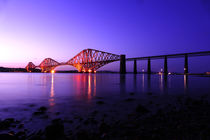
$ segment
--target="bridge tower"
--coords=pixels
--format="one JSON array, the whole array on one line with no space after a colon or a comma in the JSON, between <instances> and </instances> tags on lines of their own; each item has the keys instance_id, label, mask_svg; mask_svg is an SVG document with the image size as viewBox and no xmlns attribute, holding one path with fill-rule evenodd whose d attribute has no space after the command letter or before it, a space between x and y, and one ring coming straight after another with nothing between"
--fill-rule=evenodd
<instances>
[{"instance_id":1,"label":"bridge tower","mask_svg":"<svg viewBox=\"0 0 210 140\"><path fill-rule=\"evenodd\" d=\"M33 71L36 67L32 62L29 62L27 66L24 68L29 72Z\"/></svg>"},{"instance_id":2,"label":"bridge tower","mask_svg":"<svg viewBox=\"0 0 210 140\"><path fill-rule=\"evenodd\" d=\"M41 72L51 72L53 70L55 70L53 69L61 64L56 61L50 58L47 58L45 59L40 63L39 67L41 68Z\"/></svg>"}]
</instances>

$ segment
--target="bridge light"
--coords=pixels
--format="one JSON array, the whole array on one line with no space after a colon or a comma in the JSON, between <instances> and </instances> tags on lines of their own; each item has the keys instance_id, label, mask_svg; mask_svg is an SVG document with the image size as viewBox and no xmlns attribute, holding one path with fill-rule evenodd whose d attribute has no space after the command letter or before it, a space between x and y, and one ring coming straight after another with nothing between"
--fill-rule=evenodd
<instances>
[{"instance_id":1,"label":"bridge light","mask_svg":"<svg viewBox=\"0 0 210 140\"><path fill-rule=\"evenodd\" d=\"M96 73L96 70L93 72Z\"/></svg>"},{"instance_id":2,"label":"bridge light","mask_svg":"<svg viewBox=\"0 0 210 140\"><path fill-rule=\"evenodd\" d=\"M55 70L51 70L51 73L55 73Z\"/></svg>"},{"instance_id":3,"label":"bridge light","mask_svg":"<svg viewBox=\"0 0 210 140\"><path fill-rule=\"evenodd\" d=\"M171 73L172 72L167 73L170 75Z\"/></svg>"},{"instance_id":4,"label":"bridge light","mask_svg":"<svg viewBox=\"0 0 210 140\"><path fill-rule=\"evenodd\" d=\"M93 71L89 69L88 72L91 73Z\"/></svg>"}]
</instances>

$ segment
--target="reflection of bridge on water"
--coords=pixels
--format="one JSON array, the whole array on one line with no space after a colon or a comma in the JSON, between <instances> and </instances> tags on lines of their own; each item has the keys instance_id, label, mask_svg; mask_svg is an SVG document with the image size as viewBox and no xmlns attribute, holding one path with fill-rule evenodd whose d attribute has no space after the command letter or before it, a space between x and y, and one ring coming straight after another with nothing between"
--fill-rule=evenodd
<instances>
[{"instance_id":1,"label":"reflection of bridge on water","mask_svg":"<svg viewBox=\"0 0 210 140\"><path fill-rule=\"evenodd\" d=\"M148 62L147 69L147 73L150 74L152 73L151 68L151 60L160 59L164 59L164 74L168 74L168 59L171 58L184 58L184 74L188 74L189 72L188 59L189 57L202 56L208 56L210 55L210 51L196 52L189 53L171 54L167 55L149 56L145 57L127 58L127 60L125 55L119 55L101 51L93 49L85 49L68 61L66 62L60 63L50 58L47 58L43 60L40 64L41 65L36 66L31 62L30 61L26 67L27 71L32 71L37 67L41 68L42 73L43 72L49 72L53 70L58 66L63 65L71 65L75 67L78 71L79 72L96 72L96 70L105 65L112 62L116 61L120 61L120 73L124 74L125 72L126 74L126 61L133 61L134 63L134 74L138 73L137 72L137 61L143 60L147 60Z\"/></svg>"}]
</instances>

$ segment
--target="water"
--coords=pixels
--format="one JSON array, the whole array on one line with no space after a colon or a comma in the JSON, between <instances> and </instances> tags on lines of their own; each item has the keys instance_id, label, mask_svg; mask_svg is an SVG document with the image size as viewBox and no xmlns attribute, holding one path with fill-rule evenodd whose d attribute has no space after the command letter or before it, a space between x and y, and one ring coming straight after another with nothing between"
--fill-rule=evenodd
<instances>
[{"instance_id":1,"label":"water","mask_svg":"<svg viewBox=\"0 0 210 140\"><path fill-rule=\"evenodd\" d=\"M58 111L62 114L61 118L72 118L78 114L84 117L86 115L91 111L96 109L101 110L104 112L110 112L110 108L114 109L116 106L116 110L121 110L121 113L128 111L130 106L134 106L134 104L124 105L124 102L120 104L120 101L130 97L131 92L135 94L134 98L140 97L144 100L148 100L148 92L158 96L173 95L193 95L208 94L210 90L210 77L174 75L170 75L166 77L163 75L157 75L137 74L138 75L130 74L123 75L117 74L71 74L57 73L53 74L49 73L0 73L0 119L4 119L10 117L14 117L23 121L29 126L34 122L42 124L49 122L45 120L38 121L32 116L33 112L37 110L38 107L45 106L48 108L48 114L51 119L59 117L55 115ZM107 104L104 106L99 108L96 102L102 98ZM119 101L114 99L121 99Z\"/></svg>"}]
</instances>

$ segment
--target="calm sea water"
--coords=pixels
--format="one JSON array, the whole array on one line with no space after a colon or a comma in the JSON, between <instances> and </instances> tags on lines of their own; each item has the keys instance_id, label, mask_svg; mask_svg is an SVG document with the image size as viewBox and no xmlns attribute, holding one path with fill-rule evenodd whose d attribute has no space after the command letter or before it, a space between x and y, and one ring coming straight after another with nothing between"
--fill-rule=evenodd
<instances>
[{"instance_id":1,"label":"calm sea water","mask_svg":"<svg viewBox=\"0 0 210 140\"><path fill-rule=\"evenodd\" d=\"M146 97L149 91L154 94L160 95L171 94L202 94L209 93L210 89L210 77L192 76L174 75L170 75L166 77L162 75L153 75L149 76L146 74L136 74L138 75L130 74L123 75L117 74L69 74L57 73L53 74L49 73L0 73L0 112L1 118L4 118L14 116L18 116L22 117L21 112L27 116L27 109L30 109L24 106L32 104L40 106L43 105L47 106L52 107L52 110L60 111L64 110L64 113L66 108L73 110L81 106L85 107L91 104L92 101L96 98L102 97L111 100L114 98L123 97L129 95L130 93L134 93L139 96Z\"/></svg>"}]
</instances>

